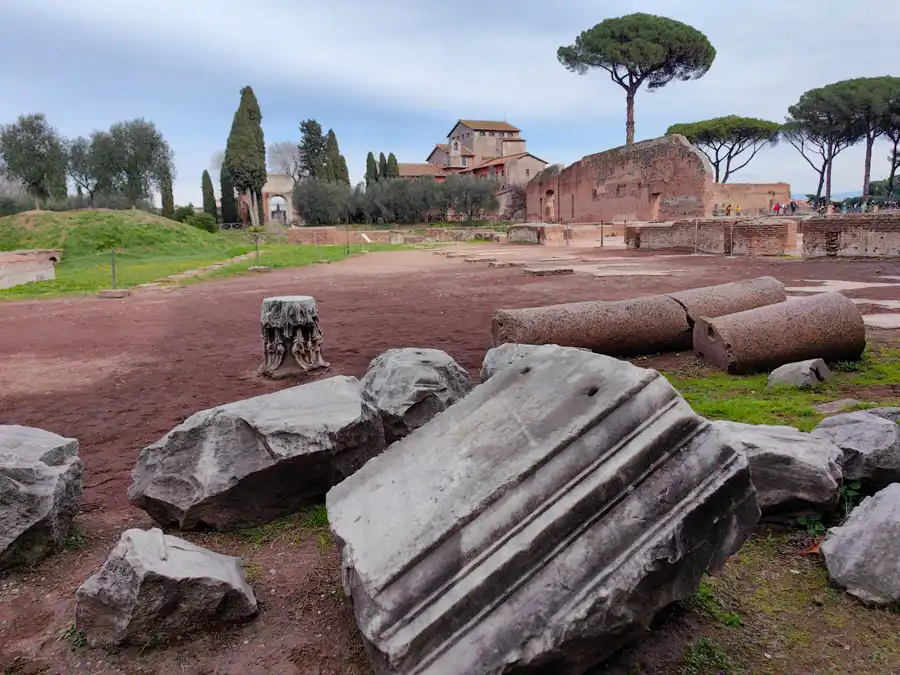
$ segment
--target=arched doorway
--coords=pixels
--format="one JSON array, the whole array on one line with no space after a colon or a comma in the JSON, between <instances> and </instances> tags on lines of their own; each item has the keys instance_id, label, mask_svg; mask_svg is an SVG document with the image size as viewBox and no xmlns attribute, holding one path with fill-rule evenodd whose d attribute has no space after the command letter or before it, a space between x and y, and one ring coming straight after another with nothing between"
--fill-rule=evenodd
<instances>
[{"instance_id":1,"label":"arched doorway","mask_svg":"<svg viewBox=\"0 0 900 675\"><path fill-rule=\"evenodd\" d=\"M545 222L551 223L555 221L555 194L553 190L547 190L543 201L544 211L544 218Z\"/></svg>"},{"instance_id":2,"label":"arched doorway","mask_svg":"<svg viewBox=\"0 0 900 675\"><path fill-rule=\"evenodd\" d=\"M285 197L281 195L272 195L268 201L269 221L278 223L282 225L286 225L289 218L289 214L288 203Z\"/></svg>"}]
</instances>

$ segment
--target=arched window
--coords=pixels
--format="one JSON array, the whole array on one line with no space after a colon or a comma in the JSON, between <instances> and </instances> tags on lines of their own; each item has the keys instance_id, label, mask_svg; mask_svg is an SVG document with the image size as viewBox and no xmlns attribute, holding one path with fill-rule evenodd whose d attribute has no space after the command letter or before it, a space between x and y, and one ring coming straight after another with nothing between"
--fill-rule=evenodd
<instances>
[{"instance_id":1,"label":"arched window","mask_svg":"<svg viewBox=\"0 0 900 675\"><path fill-rule=\"evenodd\" d=\"M489 132L489 136L493 137L494 136L494 132Z\"/></svg>"},{"instance_id":2,"label":"arched window","mask_svg":"<svg viewBox=\"0 0 900 675\"><path fill-rule=\"evenodd\" d=\"M485 136L485 132L484 131L480 131L479 133L481 137Z\"/></svg>"}]
</instances>

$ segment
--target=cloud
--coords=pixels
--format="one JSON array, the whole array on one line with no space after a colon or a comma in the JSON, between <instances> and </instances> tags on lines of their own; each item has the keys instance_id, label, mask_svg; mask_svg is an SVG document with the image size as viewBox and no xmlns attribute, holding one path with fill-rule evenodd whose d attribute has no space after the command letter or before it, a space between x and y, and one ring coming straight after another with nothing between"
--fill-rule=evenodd
<instances>
[{"instance_id":1,"label":"cloud","mask_svg":"<svg viewBox=\"0 0 900 675\"><path fill-rule=\"evenodd\" d=\"M635 11L662 14L690 24L707 34L718 50L711 72L697 82L676 82L653 94L642 90L636 98L638 138L658 136L672 123L735 113L780 121L804 90L844 78L885 74L888 64L900 64L900 44L895 37L898 14L896 0L859 0L851 10L839 0L769 0L722 2L715 0L619 0L609 3L583 0L549 3L542 0L457 0L452 3L416 0L328 0L257 0L253 4L224 0L2 0L0 34L16 26L49 45L63 38L79 45L64 64L72 74L67 96L83 94L67 107L53 98L58 109L45 111L64 128L91 116L94 126L103 126L111 113L102 96L84 94L78 64L88 50L100 54L109 68L119 67L123 77L104 82L110 97L127 85L134 106L164 123L164 134L172 139L179 167L178 200L199 199L199 175L225 139L212 140L208 129L190 130L207 111L197 99L209 95L209 86L228 87L229 103L217 106L237 104L236 88L249 81L261 93L267 141L295 138L298 120L317 115L325 126L335 126L354 179L362 176L367 150L394 150L400 158L419 162L457 117L509 119L522 127L531 151L552 162L569 162L624 141L624 92L601 73L579 76L565 71L556 60L556 49L602 19ZM786 145L762 152L736 179L747 181L789 180L797 190L815 189L815 175L795 151ZM5 91L35 92L58 66L24 61L0 65L0 83L9 83ZM137 94L135 82L150 82L163 66L192 77L197 89L166 102L160 88ZM837 159L833 175L836 192L862 187L862 149L856 146ZM886 148L880 143L874 153L873 178L886 173ZM183 115L160 112L165 105L185 108ZM215 134L227 134L227 120L218 118Z\"/></svg>"}]
</instances>

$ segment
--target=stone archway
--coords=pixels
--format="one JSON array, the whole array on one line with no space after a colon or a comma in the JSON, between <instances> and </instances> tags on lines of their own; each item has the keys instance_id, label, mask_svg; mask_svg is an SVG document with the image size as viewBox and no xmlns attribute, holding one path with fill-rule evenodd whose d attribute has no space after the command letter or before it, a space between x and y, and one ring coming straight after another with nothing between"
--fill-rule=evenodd
<instances>
[{"instance_id":1,"label":"stone archway","mask_svg":"<svg viewBox=\"0 0 900 675\"><path fill-rule=\"evenodd\" d=\"M283 226L287 224L291 220L289 202L287 198L281 194L273 194L268 196L266 210L268 222L277 223Z\"/></svg>"}]
</instances>

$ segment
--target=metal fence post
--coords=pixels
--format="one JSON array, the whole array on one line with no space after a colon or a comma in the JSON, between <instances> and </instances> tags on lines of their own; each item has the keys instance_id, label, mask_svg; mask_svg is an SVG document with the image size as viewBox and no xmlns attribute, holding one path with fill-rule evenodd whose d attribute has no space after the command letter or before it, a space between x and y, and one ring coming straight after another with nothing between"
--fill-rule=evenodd
<instances>
[{"instance_id":1,"label":"metal fence post","mask_svg":"<svg viewBox=\"0 0 900 675\"><path fill-rule=\"evenodd\" d=\"M112 285L112 289L115 290L117 286L116 271L116 253L114 249L110 250L111 256L111 265Z\"/></svg>"}]
</instances>

